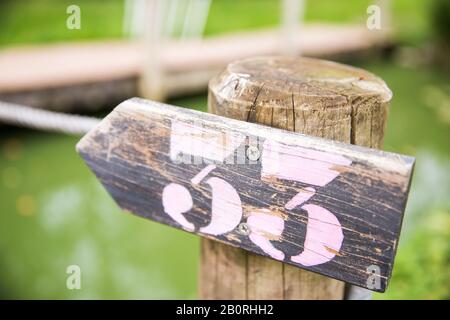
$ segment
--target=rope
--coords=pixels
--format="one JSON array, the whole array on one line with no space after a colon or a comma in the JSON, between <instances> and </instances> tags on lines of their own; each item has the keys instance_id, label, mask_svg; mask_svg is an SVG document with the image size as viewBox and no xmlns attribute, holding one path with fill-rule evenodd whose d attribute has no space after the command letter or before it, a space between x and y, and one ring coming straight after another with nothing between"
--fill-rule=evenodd
<instances>
[{"instance_id":1,"label":"rope","mask_svg":"<svg viewBox=\"0 0 450 320\"><path fill-rule=\"evenodd\" d=\"M57 132L68 134L85 134L96 125L99 123L100 119L92 117L68 114L44 110L16 104L0 101L0 122L33 129Z\"/></svg>"}]
</instances>

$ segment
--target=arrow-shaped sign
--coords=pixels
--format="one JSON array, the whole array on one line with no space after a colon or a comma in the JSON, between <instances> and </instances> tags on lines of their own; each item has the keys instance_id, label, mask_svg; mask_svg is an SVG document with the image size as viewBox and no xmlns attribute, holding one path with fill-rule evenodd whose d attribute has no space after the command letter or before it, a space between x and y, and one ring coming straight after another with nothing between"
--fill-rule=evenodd
<instances>
[{"instance_id":1,"label":"arrow-shaped sign","mask_svg":"<svg viewBox=\"0 0 450 320\"><path fill-rule=\"evenodd\" d=\"M135 98L121 104L78 143L77 149L120 207L137 215L207 237L287 263L376 291L384 292L391 274L414 163L414 158L308 136Z\"/></svg>"}]
</instances>

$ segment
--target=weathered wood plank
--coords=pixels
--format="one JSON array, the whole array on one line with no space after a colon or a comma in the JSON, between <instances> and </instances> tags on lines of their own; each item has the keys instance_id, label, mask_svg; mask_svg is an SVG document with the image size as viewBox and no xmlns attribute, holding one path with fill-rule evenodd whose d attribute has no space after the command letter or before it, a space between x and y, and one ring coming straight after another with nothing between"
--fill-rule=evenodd
<instances>
[{"instance_id":1,"label":"weathered wood plank","mask_svg":"<svg viewBox=\"0 0 450 320\"><path fill-rule=\"evenodd\" d=\"M367 288L371 267L379 268L379 285L371 290L384 291L391 274L414 162L414 158L308 136L135 98L122 103L93 130L84 137L77 146L78 151L112 196L123 209L144 217L285 262L309 270Z\"/></svg>"}]
</instances>

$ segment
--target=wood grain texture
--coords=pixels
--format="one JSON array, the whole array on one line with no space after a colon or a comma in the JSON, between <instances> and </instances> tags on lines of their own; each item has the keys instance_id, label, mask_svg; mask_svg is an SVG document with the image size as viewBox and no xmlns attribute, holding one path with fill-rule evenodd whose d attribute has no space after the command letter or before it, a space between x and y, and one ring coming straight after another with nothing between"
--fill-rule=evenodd
<instances>
[{"instance_id":1,"label":"wood grain texture","mask_svg":"<svg viewBox=\"0 0 450 320\"><path fill-rule=\"evenodd\" d=\"M299 134L135 98L121 104L77 144L78 151L122 209L143 217L182 229L265 256L274 256L289 264L361 286L366 286L367 267L375 264L381 268L380 287L376 291L384 291L391 273L413 166L413 158L306 136ZM240 252L223 251L218 249L216 268L221 271L216 277L228 278L234 282L246 282L241 273L221 262L239 260ZM287 208L287 204L297 195L311 187L310 181L316 190L312 198L303 202L308 206ZM257 146L261 156L254 161L242 157L241 151ZM335 232L339 223L341 227L343 239L337 250L333 245L337 241L324 239ZM312 241L324 241L319 253L314 252L315 248L307 245L308 232ZM323 210L331 213L338 221L311 215L314 208L320 208L319 213L328 216ZM219 149L223 152L213 167L201 178L198 174L210 166ZM303 252L311 253L314 257L307 257L299 263L291 259ZM271 249L250 239L254 235L271 244ZM237 291L234 298L243 298L249 295L250 291ZM275 163L281 164L274 172L269 164L274 164L275 153L280 156ZM232 223L232 212L236 213L240 207L243 213ZM286 167L293 169L294 177L287 177L285 172ZM332 174L324 183L322 174ZM331 253L326 263L319 260ZM201 150L201 158L191 157ZM244 159L246 163L236 164L237 159ZM284 229L277 230L279 223L284 224ZM297 160L304 164L297 168ZM284 258L276 257L282 251ZM203 148L197 148L200 141ZM230 230L224 233L224 226Z\"/></svg>"},{"instance_id":2,"label":"wood grain texture","mask_svg":"<svg viewBox=\"0 0 450 320\"><path fill-rule=\"evenodd\" d=\"M391 94L383 81L375 76L363 70L327 61L305 58L268 57L248 59L231 63L221 74L210 80L208 104L209 112L240 120L256 122L270 126L324 138L375 148L381 148L387 116L387 110ZM236 261L235 268L243 274L249 274L247 281L240 288L237 284L231 289L249 292L248 298L268 297L272 299L344 299L344 283L337 280L264 258L247 252L247 264L243 269L241 261ZM202 287L200 297L209 298L220 292L223 299L231 296L230 292L222 288L220 284L207 290ZM259 270L258 276L264 278L274 278L272 284L268 285L253 281L252 272L247 272L247 268ZM216 272L213 266L202 262L200 266L200 280ZM208 246L202 246L201 256L213 256L217 251L207 251ZM217 244L224 251L229 250L229 245ZM278 281L283 278L283 289L280 293ZM202 237L202 244L213 241ZM233 265L233 261L227 261L227 265Z\"/></svg>"}]
</instances>

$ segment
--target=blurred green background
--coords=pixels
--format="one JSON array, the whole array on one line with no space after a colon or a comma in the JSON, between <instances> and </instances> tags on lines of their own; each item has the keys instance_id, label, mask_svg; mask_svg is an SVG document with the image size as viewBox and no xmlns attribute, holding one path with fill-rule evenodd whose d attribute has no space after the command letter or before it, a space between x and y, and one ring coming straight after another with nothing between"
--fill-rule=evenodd
<instances>
[{"instance_id":1,"label":"blurred green background","mask_svg":"<svg viewBox=\"0 0 450 320\"><path fill-rule=\"evenodd\" d=\"M103 298L145 299L152 298L196 298L199 239L195 236L121 212L75 152L74 147L79 138L0 126L0 297L5 298L70 299ZM386 150L412 155L417 158L416 167L392 280L386 293L373 295L377 299L450 299L450 73L441 64L430 61L428 52L437 44L447 49L449 18L441 13L448 1L434 0L392 0L393 25L399 47L394 55L347 62L366 69L382 77L394 93L385 141ZM79 0L75 1L55 0L3 0L0 4L0 47L77 40L90 40L122 37L123 0ZM213 0L205 32L207 36L234 31L278 25L279 21L279 0ZM340 23L354 22L365 23L367 6L372 2L361 0L307 0L306 21L320 21ZM72 31L65 29L67 5L77 3L82 9L82 30ZM72 264L80 265L82 272L82 290L67 290L66 285L66 267ZM206 109L206 94L168 101L173 104L202 110Z\"/></svg>"}]
</instances>

